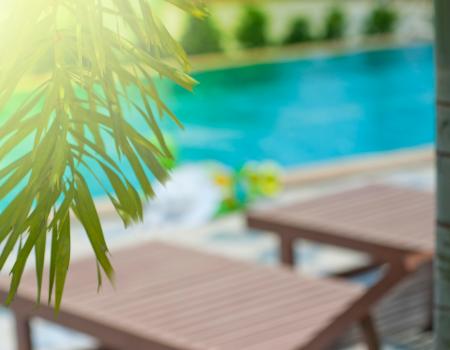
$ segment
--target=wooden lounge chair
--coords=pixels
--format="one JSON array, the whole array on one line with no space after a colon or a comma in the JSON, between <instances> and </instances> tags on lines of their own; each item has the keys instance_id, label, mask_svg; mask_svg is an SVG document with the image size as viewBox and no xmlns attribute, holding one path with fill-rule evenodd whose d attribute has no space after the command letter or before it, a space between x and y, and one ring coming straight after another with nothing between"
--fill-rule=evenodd
<instances>
[{"instance_id":1,"label":"wooden lounge chair","mask_svg":"<svg viewBox=\"0 0 450 350\"><path fill-rule=\"evenodd\" d=\"M35 274L25 274L18 296L11 307L17 319L17 334L19 350L28 350L32 348L30 333L30 318L39 317L96 337L101 345L101 349L132 350L264 350L323 349L328 347L352 324L361 323L370 348L377 350L378 346L369 314L370 305L366 304L365 291L361 286L350 284L341 280L304 278L286 268L266 267L232 260L160 242L153 242L115 252L113 258L117 274L117 289L106 286L98 295L94 261L88 260L77 261L71 266L62 307L59 316L55 319L52 307L45 305L35 306ZM4 279L0 284L0 296L5 297L8 285Z\"/></svg>"},{"instance_id":2,"label":"wooden lounge chair","mask_svg":"<svg viewBox=\"0 0 450 350\"><path fill-rule=\"evenodd\" d=\"M375 309L375 321L384 327L383 332L391 332L394 327L405 330L415 322L419 328L419 323L423 324L422 328L429 328L431 321L432 287L431 276L432 259L434 251L434 194L390 185L375 184L349 190L306 201L296 202L276 207L254 209L247 214L247 221L250 228L271 232L280 238L280 256L283 263L287 265L299 264L295 261L294 244L302 239L349 249L368 254L373 260L369 265L342 274L343 277L348 277L382 265L384 274L367 292L367 304L377 306L380 300L385 300L387 295L390 299L390 309L399 309L398 305L405 299L409 299L409 310L414 309L414 317L400 313L393 316L386 304L379 310ZM418 272L422 280L415 291L406 286L417 283L412 281ZM404 286L408 295L397 289ZM393 300L392 294L398 294L397 300ZM426 306L422 310L418 310L419 306Z\"/></svg>"}]
</instances>

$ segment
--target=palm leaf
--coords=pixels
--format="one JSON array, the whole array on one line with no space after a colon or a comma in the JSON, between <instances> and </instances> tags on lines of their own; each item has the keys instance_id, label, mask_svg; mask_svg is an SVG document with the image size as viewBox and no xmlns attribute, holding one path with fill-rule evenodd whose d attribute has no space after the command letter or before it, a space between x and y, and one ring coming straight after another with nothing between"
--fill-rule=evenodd
<instances>
[{"instance_id":1,"label":"palm leaf","mask_svg":"<svg viewBox=\"0 0 450 350\"><path fill-rule=\"evenodd\" d=\"M83 226L97 261L99 284L103 273L112 281L113 270L99 215L95 206L91 185L85 178L87 172L95 174L125 225L143 218L143 202L154 194L149 174L159 181L165 181L168 176L166 168L160 164L162 159L172 157L153 110L157 110L161 116L167 115L181 125L158 92L156 79L168 79L189 90L196 83L188 74L188 64L186 54L155 15L148 0L16 0L10 4L1 26L7 28L0 44L0 109L2 116L0 123L0 221L0 270L9 259L14 259L11 274L11 287L7 302L13 301L28 259L34 249L39 301L43 282L45 258L49 258L49 303L54 299L56 310L60 306L70 260L70 211L76 216ZM200 18L205 15L204 4L198 0L166 0L174 5ZM152 135L145 135L126 120L125 111L142 116ZM47 72L39 76L32 76L32 72L43 62L47 62ZM29 87L24 97L17 103L22 83ZM50 253L46 255L47 234L51 235ZM125 164L131 165L131 171L124 173L121 168ZM102 184L105 178L110 184L109 190ZM131 89L138 92L137 99L130 93ZM96 175L100 168L104 177ZM16 248L18 253L15 257L11 254Z\"/></svg>"}]
</instances>

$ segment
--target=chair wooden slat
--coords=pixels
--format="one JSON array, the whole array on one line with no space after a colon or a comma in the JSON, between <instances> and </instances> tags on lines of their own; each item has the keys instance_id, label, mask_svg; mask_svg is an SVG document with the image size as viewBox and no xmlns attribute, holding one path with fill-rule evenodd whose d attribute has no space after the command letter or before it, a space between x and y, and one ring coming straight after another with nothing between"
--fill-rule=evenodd
<instances>
[{"instance_id":1,"label":"chair wooden slat","mask_svg":"<svg viewBox=\"0 0 450 350\"><path fill-rule=\"evenodd\" d=\"M96 294L96 279L83 275L91 273L92 261L87 260L74 263L69 273L66 294L58 322L64 324L65 319L75 318L81 322L80 330L98 337L102 343L108 344L108 340L115 339L114 345L120 350L130 349L141 350L150 348L180 350L242 349L267 343L274 344L276 349L289 350L294 345L300 349L310 343L317 335L327 337L327 330L336 318L341 317L365 294L362 287L338 280L306 278L284 268L265 267L236 261L167 244L154 242L135 249L131 248L113 254L117 276L117 287L115 292L109 289L104 293ZM20 289L19 300L33 302L35 295L35 279L33 274L26 274ZM49 317L45 310L36 309L28 312L35 316ZM1 282L0 295L6 290L6 282ZM88 322L92 326L84 330L81 320ZM357 322L350 317L347 323ZM118 334L122 343L118 343ZM15 303L13 307L21 307Z\"/></svg>"},{"instance_id":2,"label":"chair wooden slat","mask_svg":"<svg viewBox=\"0 0 450 350\"><path fill-rule=\"evenodd\" d=\"M433 233L434 211L434 197L431 193L421 192L409 189L382 185L372 185L308 201L275 208L251 211L248 215L248 220L251 227L275 231L282 236L287 230L301 232L298 236L309 235L313 239L325 243L336 244L337 236L342 238L342 245L346 245L351 249L355 243L359 249L364 248L370 253L376 249L378 255L383 248L387 252L405 252L430 253L434 251L434 237Z\"/></svg>"}]
</instances>

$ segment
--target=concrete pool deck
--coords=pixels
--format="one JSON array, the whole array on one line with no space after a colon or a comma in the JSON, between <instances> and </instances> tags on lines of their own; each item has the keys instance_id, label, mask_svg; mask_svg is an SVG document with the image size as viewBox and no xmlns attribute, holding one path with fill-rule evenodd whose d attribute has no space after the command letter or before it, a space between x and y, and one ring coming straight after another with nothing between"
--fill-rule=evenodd
<instances>
[{"instance_id":1,"label":"concrete pool deck","mask_svg":"<svg viewBox=\"0 0 450 350\"><path fill-rule=\"evenodd\" d=\"M415 45L431 44L434 38L425 36L419 37L412 37L401 35L384 34L365 37L347 38L325 41L319 41L293 44L282 46L271 46L241 50L236 50L220 53L209 53L190 56L191 72L194 73L220 69L234 68L253 65L271 63L275 61L281 61L286 62L328 56L338 57L356 53L409 47Z\"/></svg>"},{"instance_id":2,"label":"concrete pool deck","mask_svg":"<svg viewBox=\"0 0 450 350\"><path fill-rule=\"evenodd\" d=\"M374 182L394 184L418 189L431 191L434 186L433 151L429 148L365 159L349 161L339 165L329 165L318 168L286 175L287 189L277 198L260 205L269 205L307 199L321 195L351 188ZM113 216L105 214L104 225L111 248L135 244L147 240L160 239L177 242L231 257L266 264L275 264L277 260L277 242L271 234L256 234L248 231L245 227L242 214L232 215L214 221L203 227L187 230L182 229L161 231L149 231L142 225L135 225L124 234L122 226ZM353 252L303 243L298 249L297 254L301 255L303 264L302 272L309 274L318 275L347 268L366 260L366 257ZM35 323L35 340L38 350L73 350L89 348L93 343L93 339L66 331L38 320ZM14 350L14 325L12 317L6 309L1 309L0 314L0 350ZM73 256L80 256L91 253L88 242L84 238L80 227L74 225L74 234ZM409 349L428 349L427 344L420 347L409 347L404 341L387 339L385 350ZM415 342L429 344L429 339L421 338ZM416 332L409 337L415 339ZM354 350L364 348L356 346ZM308 171L310 176L306 178Z\"/></svg>"},{"instance_id":3,"label":"concrete pool deck","mask_svg":"<svg viewBox=\"0 0 450 350\"><path fill-rule=\"evenodd\" d=\"M377 154L360 156L356 156L331 162L325 162L322 164L318 164L311 166L292 169L285 173L283 177L283 184L288 188L309 184L335 180L346 177L376 174L382 172L412 169L430 166L434 161L434 149L430 146L423 146L406 150L394 151Z\"/></svg>"}]
</instances>

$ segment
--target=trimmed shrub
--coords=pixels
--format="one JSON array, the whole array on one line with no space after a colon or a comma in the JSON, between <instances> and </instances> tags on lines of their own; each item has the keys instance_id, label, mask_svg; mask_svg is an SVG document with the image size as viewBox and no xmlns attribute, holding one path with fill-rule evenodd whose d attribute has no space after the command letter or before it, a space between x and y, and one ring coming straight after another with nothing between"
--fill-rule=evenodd
<instances>
[{"instance_id":1,"label":"trimmed shrub","mask_svg":"<svg viewBox=\"0 0 450 350\"><path fill-rule=\"evenodd\" d=\"M192 16L190 16L184 33L181 40L182 45L188 54L199 54L217 52L223 51L221 34L211 17L208 17L204 19L198 19Z\"/></svg>"},{"instance_id":2,"label":"trimmed shrub","mask_svg":"<svg viewBox=\"0 0 450 350\"><path fill-rule=\"evenodd\" d=\"M311 33L311 28L310 21L305 17L298 17L291 22L290 28L283 42L285 44L291 44L311 41L313 39Z\"/></svg>"},{"instance_id":3,"label":"trimmed shrub","mask_svg":"<svg viewBox=\"0 0 450 350\"><path fill-rule=\"evenodd\" d=\"M394 32L397 24L398 17L396 12L390 7L385 5L381 5L374 8L368 17L366 21L365 28L365 33L370 35L379 34L385 34Z\"/></svg>"},{"instance_id":4,"label":"trimmed shrub","mask_svg":"<svg viewBox=\"0 0 450 350\"><path fill-rule=\"evenodd\" d=\"M256 7L250 6L246 6L243 11L236 33L236 37L242 47L247 48L251 48L264 46L268 44L267 33L267 28L268 22L266 14L262 11Z\"/></svg>"},{"instance_id":5,"label":"trimmed shrub","mask_svg":"<svg viewBox=\"0 0 450 350\"><path fill-rule=\"evenodd\" d=\"M328 13L325 20L325 26L323 36L324 39L329 40L338 39L343 37L346 29L347 24L347 20L345 14L342 9L338 7L333 7Z\"/></svg>"}]
</instances>

